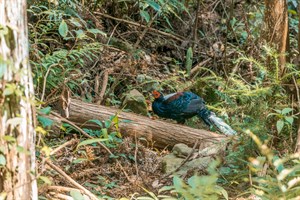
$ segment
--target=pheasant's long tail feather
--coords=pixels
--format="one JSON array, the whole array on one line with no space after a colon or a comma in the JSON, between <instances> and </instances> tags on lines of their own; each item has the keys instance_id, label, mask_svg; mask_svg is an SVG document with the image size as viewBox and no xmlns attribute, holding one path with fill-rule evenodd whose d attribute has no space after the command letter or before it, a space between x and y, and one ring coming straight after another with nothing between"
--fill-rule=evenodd
<instances>
[{"instance_id":1,"label":"pheasant's long tail feather","mask_svg":"<svg viewBox=\"0 0 300 200\"><path fill-rule=\"evenodd\" d=\"M199 113L198 111L198 116L210 127L214 125L220 131L224 134L227 135L235 135L238 133L234 130L220 118L215 115L216 114L212 112L205 108L203 109L201 109Z\"/></svg>"},{"instance_id":2,"label":"pheasant's long tail feather","mask_svg":"<svg viewBox=\"0 0 300 200\"><path fill-rule=\"evenodd\" d=\"M234 130L220 118L215 115L215 113L211 112L210 116L208 117L209 121L211 121L220 131L226 135L235 135L238 133Z\"/></svg>"}]
</instances>

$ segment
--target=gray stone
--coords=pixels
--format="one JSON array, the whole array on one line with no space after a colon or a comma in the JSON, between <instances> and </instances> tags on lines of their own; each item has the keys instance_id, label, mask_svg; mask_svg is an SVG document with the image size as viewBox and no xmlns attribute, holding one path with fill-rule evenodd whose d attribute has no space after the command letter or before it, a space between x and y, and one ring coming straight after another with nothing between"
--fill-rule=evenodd
<instances>
[{"instance_id":1,"label":"gray stone","mask_svg":"<svg viewBox=\"0 0 300 200\"><path fill-rule=\"evenodd\" d=\"M172 150L173 154L177 156L178 157L183 157L183 158L187 156L192 152L192 148L189 147L185 144L180 143L175 145L174 146Z\"/></svg>"},{"instance_id":2,"label":"gray stone","mask_svg":"<svg viewBox=\"0 0 300 200\"><path fill-rule=\"evenodd\" d=\"M213 161L212 157L204 157L200 158L197 158L188 162L186 165L187 169L193 169L200 170L198 169L202 170L206 169L209 165L210 162Z\"/></svg>"},{"instance_id":3,"label":"gray stone","mask_svg":"<svg viewBox=\"0 0 300 200\"><path fill-rule=\"evenodd\" d=\"M184 159L183 158L179 158L174 155L175 154L171 154L173 153L167 155L162 158L162 169L163 173L166 173L167 174L172 172L180 166L180 165Z\"/></svg>"},{"instance_id":4,"label":"gray stone","mask_svg":"<svg viewBox=\"0 0 300 200\"><path fill-rule=\"evenodd\" d=\"M179 169L175 174L179 175L183 175L187 173L190 170L203 170L207 168L209 164L213 159L210 157L204 157L202 158L198 158L187 162L182 166ZM166 174L174 172L181 164L185 159L176 157L173 153L166 155L162 160L162 172Z\"/></svg>"},{"instance_id":5,"label":"gray stone","mask_svg":"<svg viewBox=\"0 0 300 200\"><path fill-rule=\"evenodd\" d=\"M145 98L138 90L134 89L127 94L124 101L123 100L123 105L125 105L125 108L128 109L129 109L135 113L145 115L147 115L148 111L147 110L147 106Z\"/></svg>"},{"instance_id":6,"label":"gray stone","mask_svg":"<svg viewBox=\"0 0 300 200\"><path fill-rule=\"evenodd\" d=\"M175 174L182 175L186 174L189 170L203 170L207 168L209 164L213 159L210 155L212 155L219 152L223 148L218 148L219 146L217 145L209 147L201 151L201 157L188 161L182 166L181 165L183 161L185 161L186 157L192 152L192 148L191 148L184 144L180 143L174 146L171 153L167 155L162 158L162 165L163 173L167 174L173 172L180 166L181 166L177 172L175 172Z\"/></svg>"},{"instance_id":7,"label":"gray stone","mask_svg":"<svg viewBox=\"0 0 300 200\"><path fill-rule=\"evenodd\" d=\"M202 157L211 156L218 155L225 151L226 147L227 144L225 143L217 143L219 144L214 144L201 150L198 152L198 156Z\"/></svg>"}]
</instances>

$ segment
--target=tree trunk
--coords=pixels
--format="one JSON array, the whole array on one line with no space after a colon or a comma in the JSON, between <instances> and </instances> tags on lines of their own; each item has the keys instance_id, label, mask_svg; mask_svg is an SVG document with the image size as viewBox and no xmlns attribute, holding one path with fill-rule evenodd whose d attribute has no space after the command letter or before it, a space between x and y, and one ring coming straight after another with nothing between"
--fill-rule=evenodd
<instances>
[{"instance_id":1,"label":"tree trunk","mask_svg":"<svg viewBox=\"0 0 300 200\"><path fill-rule=\"evenodd\" d=\"M286 0L265 0L265 5L266 7L265 12L265 16L266 32L264 32L265 38L267 42L267 43L276 48L279 54L280 75L283 75L285 69L286 61L286 53L289 45L288 44L288 13L287 4Z\"/></svg>"},{"instance_id":2,"label":"tree trunk","mask_svg":"<svg viewBox=\"0 0 300 200\"><path fill-rule=\"evenodd\" d=\"M146 117L132 113L121 112L117 109L84 102L78 100L72 99L70 104L70 108L69 113L70 113L69 120L83 127L94 129L99 128L99 126L95 124L87 123L85 122L92 119L96 119L103 121L108 119L118 113L120 131L122 135L136 137L140 138L142 137L147 139L149 145L153 145L154 147L163 148L167 146L171 147L178 143L184 143L192 147L199 138L201 144L203 148L215 142L219 142L226 139L226 136L218 134L204 130L191 128L186 126L168 122L160 120L153 120L147 117Z\"/></svg>"},{"instance_id":3,"label":"tree trunk","mask_svg":"<svg viewBox=\"0 0 300 200\"><path fill-rule=\"evenodd\" d=\"M7 196L6 200L22 200L37 199L37 186L35 178L35 142L34 119L34 106L31 104L34 102L33 91L33 86L30 67L29 65L28 44L26 0L1 0L0 3L0 197Z\"/></svg>"}]
</instances>

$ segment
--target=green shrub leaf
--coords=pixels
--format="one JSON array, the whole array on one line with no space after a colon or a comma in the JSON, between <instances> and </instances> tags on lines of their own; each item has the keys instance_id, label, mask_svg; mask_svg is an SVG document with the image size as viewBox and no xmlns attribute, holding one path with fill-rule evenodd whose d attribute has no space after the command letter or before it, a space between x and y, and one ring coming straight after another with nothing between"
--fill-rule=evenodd
<instances>
[{"instance_id":1,"label":"green shrub leaf","mask_svg":"<svg viewBox=\"0 0 300 200\"><path fill-rule=\"evenodd\" d=\"M59 33L62 37L66 37L68 33L68 28L67 24L63 19L59 26Z\"/></svg>"},{"instance_id":2,"label":"green shrub leaf","mask_svg":"<svg viewBox=\"0 0 300 200\"><path fill-rule=\"evenodd\" d=\"M92 144L98 142L102 142L107 140L109 139L95 138L93 139L91 139L85 140L81 142L77 145L77 149L81 146Z\"/></svg>"},{"instance_id":3,"label":"green shrub leaf","mask_svg":"<svg viewBox=\"0 0 300 200\"><path fill-rule=\"evenodd\" d=\"M280 112L284 115L292 111L294 109L290 108L285 108Z\"/></svg>"},{"instance_id":4,"label":"green shrub leaf","mask_svg":"<svg viewBox=\"0 0 300 200\"><path fill-rule=\"evenodd\" d=\"M70 193L71 197L72 196L74 200L84 200L84 198L82 194L78 191L77 190L74 190L70 191Z\"/></svg>"},{"instance_id":5,"label":"green shrub leaf","mask_svg":"<svg viewBox=\"0 0 300 200\"><path fill-rule=\"evenodd\" d=\"M278 120L276 125L278 133L280 133L281 132L283 127L284 127L284 121L280 120Z\"/></svg>"},{"instance_id":6,"label":"green shrub leaf","mask_svg":"<svg viewBox=\"0 0 300 200\"><path fill-rule=\"evenodd\" d=\"M141 17L145 19L147 23L150 21L150 16L148 12L143 10L141 10L140 13Z\"/></svg>"},{"instance_id":7,"label":"green shrub leaf","mask_svg":"<svg viewBox=\"0 0 300 200\"><path fill-rule=\"evenodd\" d=\"M53 122L54 121L50 119L42 116L38 116L37 118L40 123L41 123L43 128L52 126Z\"/></svg>"},{"instance_id":8,"label":"green shrub leaf","mask_svg":"<svg viewBox=\"0 0 300 200\"><path fill-rule=\"evenodd\" d=\"M51 107L47 106L49 107L44 108L39 110L40 112L47 115L50 114L51 110Z\"/></svg>"},{"instance_id":9,"label":"green shrub leaf","mask_svg":"<svg viewBox=\"0 0 300 200\"><path fill-rule=\"evenodd\" d=\"M6 157L5 159L4 155L0 154L0 167L1 165L4 166L6 165Z\"/></svg>"},{"instance_id":10,"label":"green shrub leaf","mask_svg":"<svg viewBox=\"0 0 300 200\"><path fill-rule=\"evenodd\" d=\"M149 6L151 6L154 10L159 11L160 9L159 3L158 5L155 1L150 0L146 0L147 4L149 4Z\"/></svg>"},{"instance_id":11,"label":"green shrub leaf","mask_svg":"<svg viewBox=\"0 0 300 200\"><path fill-rule=\"evenodd\" d=\"M291 126L293 124L294 118L289 116L290 117L285 117L285 119Z\"/></svg>"}]
</instances>

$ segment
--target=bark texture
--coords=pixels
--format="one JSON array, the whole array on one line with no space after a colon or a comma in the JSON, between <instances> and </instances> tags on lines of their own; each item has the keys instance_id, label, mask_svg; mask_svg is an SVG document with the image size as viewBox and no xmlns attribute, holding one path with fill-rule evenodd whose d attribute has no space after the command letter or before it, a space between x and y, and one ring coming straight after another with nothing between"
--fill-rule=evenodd
<instances>
[{"instance_id":1,"label":"bark texture","mask_svg":"<svg viewBox=\"0 0 300 200\"><path fill-rule=\"evenodd\" d=\"M35 171L35 143L34 120L33 116L34 108L32 105L33 101L33 86L30 67L29 64L28 43L27 18L27 13L26 0L1 0L0 3L0 154L3 167L0 164L0 196L7 196L6 200L27 199L37 200L37 187L34 175Z\"/></svg>"},{"instance_id":2,"label":"bark texture","mask_svg":"<svg viewBox=\"0 0 300 200\"><path fill-rule=\"evenodd\" d=\"M95 129L98 128L99 130L99 126L89 123L85 122L91 119L106 120L110 117L118 113L120 131L122 135L131 136L140 138L142 137L147 139L149 145L153 145L154 147L163 148L167 146L171 147L178 143L184 143L190 146L193 146L198 138L202 148L203 148L215 142L226 140L226 136L218 134L208 131L200 129L196 129L192 128L182 125L168 122L160 120L153 120L147 117L142 116L131 113L122 112L117 109L84 102L78 100L72 99L71 101L69 114L70 113L69 119L82 127L86 127Z\"/></svg>"},{"instance_id":3,"label":"bark texture","mask_svg":"<svg viewBox=\"0 0 300 200\"><path fill-rule=\"evenodd\" d=\"M288 47L288 13L287 4L286 0L265 0L265 7L266 5L265 13L265 17L266 31L264 34L265 39L266 39L268 44L275 47L280 55L279 57L279 61L281 74L283 74L285 69L286 61L287 58L285 54L287 53Z\"/></svg>"}]
</instances>

